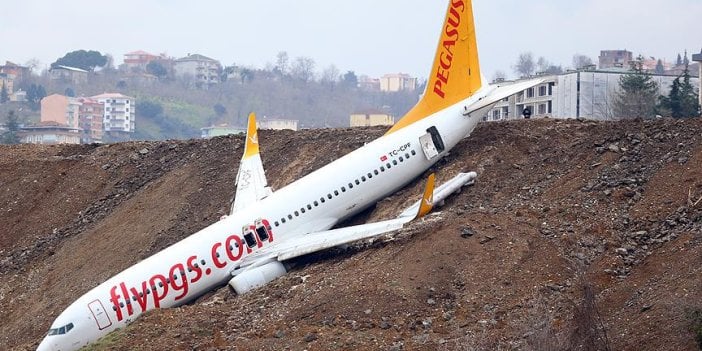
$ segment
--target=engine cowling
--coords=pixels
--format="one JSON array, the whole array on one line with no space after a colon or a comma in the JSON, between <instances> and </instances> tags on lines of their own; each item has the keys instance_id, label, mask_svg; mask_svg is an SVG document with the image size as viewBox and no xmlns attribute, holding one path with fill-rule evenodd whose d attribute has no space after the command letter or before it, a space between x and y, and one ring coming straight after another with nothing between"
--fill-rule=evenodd
<instances>
[{"instance_id":1,"label":"engine cowling","mask_svg":"<svg viewBox=\"0 0 702 351\"><path fill-rule=\"evenodd\" d=\"M235 290L237 294L241 295L249 291L262 286L287 273L285 266L280 261L274 261L263 265L240 273L230 280L228 284Z\"/></svg>"}]
</instances>

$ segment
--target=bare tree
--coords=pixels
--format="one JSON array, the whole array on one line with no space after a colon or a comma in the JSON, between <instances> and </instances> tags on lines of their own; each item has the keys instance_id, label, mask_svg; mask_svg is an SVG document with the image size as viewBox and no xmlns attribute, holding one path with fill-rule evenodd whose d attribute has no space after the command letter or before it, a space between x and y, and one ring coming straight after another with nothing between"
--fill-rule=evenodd
<instances>
[{"instance_id":1,"label":"bare tree","mask_svg":"<svg viewBox=\"0 0 702 351\"><path fill-rule=\"evenodd\" d=\"M530 52L526 52L519 55L518 60L516 64L513 68L515 72L521 77L527 77L533 75L536 67L533 54Z\"/></svg>"},{"instance_id":2,"label":"bare tree","mask_svg":"<svg viewBox=\"0 0 702 351\"><path fill-rule=\"evenodd\" d=\"M593 62L591 58L585 55L576 53L573 57L572 61L574 69L581 69L587 66L589 66L593 65Z\"/></svg>"},{"instance_id":3,"label":"bare tree","mask_svg":"<svg viewBox=\"0 0 702 351\"><path fill-rule=\"evenodd\" d=\"M308 82L314 80L315 76L314 70L315 66L315 63L313 59L309 57L297 57L294 62L291 68L291 74L294 78L304 82Z\"/></svg>"},{"instance_id":4,"label":"bare tree","mask_svg":"<svg viewBox=\"0 0 702 351\"><path fill-rule=\"evenodd\" d=\"M276 62L275 69L280 73L284 75L288 73L289 65L289 57L287 52L285 51L281 51L277 54L276 58Z\"/></svg>"},{"instance_id":5,"label":"bare tree","mask_svg":"<svg viewBox=\"0 0 702 351\"><path fill-rule=\"evenodd\" d=\"M333 64L325 68L323 72L322 71L321 83L326 85L328 84L332 89L339 80L340 76L340 72L338 68L334 65Z\"/></svg>"}]
</instances>

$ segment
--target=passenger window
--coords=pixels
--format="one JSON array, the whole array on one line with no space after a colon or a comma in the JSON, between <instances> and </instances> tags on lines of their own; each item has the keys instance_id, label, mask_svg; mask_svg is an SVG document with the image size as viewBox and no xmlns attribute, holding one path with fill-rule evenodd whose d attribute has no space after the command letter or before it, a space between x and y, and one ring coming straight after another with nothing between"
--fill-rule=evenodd
<instances>
[{"instance_id":1,"label":"passenger window","mask_svg":"<svg viewBox=\"0 0 702 351\"><path fill-rule=\"evenodd\" d=\"M379 175L379 171L378 170L374 170L374 174L377 175Z\"/></svg>"},{"instance_id":2,"label":"passenger window","mask_svg":"<svg viewBox=\"0 0 702 351\"><path fill-rule=\"evenodd\" d=\"M404 159L401 155L399 158L400 163L401 162L405 161L404 160Z\"/></svg>"},{"instance_id":3,"label":"passenger window","mask_svg":"<svg viewBox=\"0 0 702 351\"><path fill-rule=\"evenodd\" d=\"M381 172L384 172L385 171L385 167L383 166L380 167Z\"/></svg>"},{"instance_id":4,"label":"passenger window","mask_svg":"<svg viewBox=\"0 0 702 351\"><path fill-rule=\"evenodd\" d=\"M325 203L326 200L322 197L323 198L320 198L321 203Z\"/></svg>"},{"instance_id":5,"label":"passenger window","mask_svg":"<svg viewBox=\"0 0 702 351\"><path fill-rule=\"evenodd\" d=\"M391 169L391 164L389 163L386 164L387 169Z\"/></svg>"},{"instance_id":6,"label":"passenger window","mask_svg":"<svg viewBox=\"0 0 702 351\"><path fill-rule=\"evenodd\" d=\"M295 211L294 214L297 218L299 216L299 212L297 211Z\"/></svg>"},{"instance_id":7,"label":"passenger window","mask_svg":"<svg viewBox=\"0 0 702 351\"><path fill-rule=\"evenodd\" d=\"M286 223L286 219L285 218L281 218L281 222L284 223Z\"/></svg>"},{"instance_id":8,"label":"passenger window","mask_svg":"<svg viewBox=\"0 0 702 351\"><path fill-rule=\"evenodd\" d=\"M366 181L366 177L364 176L362 176L361 179L364 183Z\"/></svg>"},{"instance_id":9,"label":"passenger window","mask_svg":"<svg viewBox=\"0 0 702 351\"><path fill-rule=\"evenodd\" d=\"M337 190L335 190L334 193L335 196L338 196L339 195L339 191Z\"/></svg>"},{"instance_id":10,"label":"passenger window","mask_svg":"<svg viewBox=\"0 0 702 351\"><path fill-rule=\"evenodd\" d=\"M289 221L290 220L294 219L293 218L293 217L290 213L288 216Z\"/></svg>"},{"instance_id":11,"label":"passenger window","mask_svg":"<svg viewBox=\"0 0 702 351\"><path fill-rule=\"evenodd\" d=\"M357 178L355 181L356 185L360 185L360 182Z\"/></svg>"},{"instance_id":12,"label":"passenger window","mask_svg":"<svg viewBox=\"0 0 702 351\"><path fill-rule=\"evenodd\" d=\"M309 210L313 209L312 208L312 207L309 203L307 206L308 211Z\"/></svg>"},{"instance_id":13,"label":"passenger window","mask_svg":"<svg viewBox=\"0 0 702 351\"><path fill-rule=\"evenodd\" d=\"M279 226L279 222L277 221L275 221L274 224L277 228Z\"/></svg>"},{"instance_id":14,"label":"passenger window","mask_svg":"<svg viewBox=\"0 0 702 351\"><path fill-rule=\"evenodd\" d=\"M331 194L329 194L327 195L328 199L332 199L333 198Z\"/></svg>"},{"instance_id":15,"label":"passenger window","mask_svg":"<svg viewBox=\"0 0 702 351\"><path fill-rule=\"evenodd\" d=\"M352 189L353 188L353 184L351 183L348 184L349 189Z\"/></svg>"},{"instance_id":16,"label":"passenger window","mask_svg":"<svg viewBox=\"0 0 702 351\"><path fill-rule=\"evenodd\" d=\"M405 156L406 159L409 159L410 157L409 153L406 153Z\"/></svg>"},{"instance_id":17,"label":"passenger window","mask_svg":"<svg viewBox=\"0 0 702 351\"><path fill-rule=\"evenodd\" d=\"M319 205L318 201L314 201L314 203L313 203L315 207L319 206Z\"/></svg>"},{"instance_id":18,"label":"passenger window","mask_svg":"<svg viewBox=\"0 0 702 351\"><path fill-rule=\"evenodd\" d=\"M397 160L393 160L392 164L393 162L393 165L397 165L398 164Z\"/></svg>"},{"instance_id":19,"label":"passenger window","mask_svg":"<svg viewBox=\"0 0 702 351\"><path fill-rule=\"evenodd\" d=\"M199 262L204 266L206 265L206 261L203 259Z\"/></svg>"},{"instance_id":20,"label":"passenger window","mask_svg":"<svg viewBox=\"0 0 702 351\"><path fill-rule=\"evenodd\" d=\"M374 176L370 173L367 174L368 178L369 179L370 179Z\"/></svg>"},{"instance_id":21,"label":"passenger window","mask_svg":"<svg viewBox=\"0 0 702 351\"><path fill-rule=\"evenodd\" d=\"M416 155L416 151L414 150L412 150L411 153L412 156Z\"/></svg>"},{"instance_id":22,"label":"passenger window","mask_svg":"<svg viewBox=\"0 0 702 351\"><path fill-rule=\"evenodd\" d=\"M346 188L342 186L341 189L342 192L346 192Z\"/></svg>"},{"instance_id":23,"label":"passenger window","mask_svg":"<svg viewBox=\"0 0 702 351\"><path fill-rule=\"evenodd\" d=\"M301 213L305 214L304 213L306 212L305 208L301 208Z\"/></svg>"}]
</instances>

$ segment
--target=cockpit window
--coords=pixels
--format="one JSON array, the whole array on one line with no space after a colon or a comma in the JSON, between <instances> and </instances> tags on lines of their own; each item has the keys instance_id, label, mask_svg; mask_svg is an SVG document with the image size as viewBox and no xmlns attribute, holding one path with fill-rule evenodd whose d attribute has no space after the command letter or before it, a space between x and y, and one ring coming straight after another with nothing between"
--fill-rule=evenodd
<instances>
[{"instance_id":1,"label":"cockpit window","mask_svg":"<svg viewBox=\"0 0 702 351\"><path fill-rule=\"evenodd\" d=\"M48 335L48 336L59 335L63 335L67 333L74 328L73 322L58 328L53 328L49 330Z\"/></svg>"}]
</instances>

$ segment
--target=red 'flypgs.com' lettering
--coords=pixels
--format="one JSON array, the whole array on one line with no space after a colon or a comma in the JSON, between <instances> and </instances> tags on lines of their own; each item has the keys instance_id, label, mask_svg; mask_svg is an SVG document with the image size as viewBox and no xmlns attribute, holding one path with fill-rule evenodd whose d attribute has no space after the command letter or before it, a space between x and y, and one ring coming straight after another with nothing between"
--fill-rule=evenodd
<instances>
[{"instance_id":1,"label":"red 'flypgs.com' lettering","mask_svg":"<svg viewBox=\"0 0 702 351\"><path fill-rule=\"evenodd\" d=\"M144 281L138 287L129 287L123 282L110 288L110 300L119 322L125 318L122 308L126 307L127 316L132 316L135 312L132 299L142 312L146 311L150 295L154 308L160 308L161 302L168 296L169 292L179 294L174 297L175 302L187 296L190 283L196 283L205 275L213 274L212 268L205 268L206 261L202 259L198 262L198 257L194 255L187 258L184 263L176 263L169 270L168 275L157 274ZM239 261L244 255L244 249L248 255L253 250L243 242L239 235L235 234L226 238L225 242L216 242L211 248L211 261L218 270L224 268L230 263ZM273 234L268 220L261 220L262 224L267 230L267 242L273 242ZM256 226L249 226L256 241L257 248L262 248L263 241L256 233ZM220 255L221 247L225 248L225 255Z\"/></svg>"},{"instance_id":2,"label":"red 'flypgs.com' lettering","mask_svg":"<svg viewBox=\"0 0 702 351\"><path fill-rule=\"evenodd\" d=\"M442 99L445 98L444 86L448 84L450 72L452 65L454 55L453 50L460 35L458 28L461 22L461 15L465 10L465 4L463 0L455 0L451 2L450 14L447 18L447 25L445 28L445 38L442 43L443 49L439 55L439 66L436 73L433 92Z\"/></svg>"}]
</instances>

